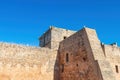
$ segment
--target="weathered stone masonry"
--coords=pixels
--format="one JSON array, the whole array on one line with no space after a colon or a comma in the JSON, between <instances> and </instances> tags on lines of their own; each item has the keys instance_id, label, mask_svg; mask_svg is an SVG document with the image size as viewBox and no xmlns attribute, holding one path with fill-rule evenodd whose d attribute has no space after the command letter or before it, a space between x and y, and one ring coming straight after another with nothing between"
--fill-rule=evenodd
<instances>
[{"instance_id":1,"label":"weathered stone masonry","mask_svg":"<svg viewBox=\"0 0 120 80\"><path fill-rule=\"evenodd\" d=\"M97 36L96 31L93 29L88 28L84 28L79 31L73 31L60 28L53 27L49 27L51 28L46 32L39 38L40 42L40 47L34 47L21 45L15 44L4 43L0 42L0 80L120 80L120 48L116 46L118 45L116 43L108 45L101 43Z\"/></svg>"}]
</instances>

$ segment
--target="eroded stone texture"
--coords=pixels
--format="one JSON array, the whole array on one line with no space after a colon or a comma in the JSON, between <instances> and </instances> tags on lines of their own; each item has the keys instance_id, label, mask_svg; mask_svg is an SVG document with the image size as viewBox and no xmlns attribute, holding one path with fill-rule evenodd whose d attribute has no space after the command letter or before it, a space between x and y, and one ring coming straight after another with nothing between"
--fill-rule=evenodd
<instances>
[{"instance_id":1,"label":"eroded stone texture","mask_svg":"<svg viewBox=\"0 0 120 80\"><path fill-rule=\"evenodd\" d=\"M77 32L69 30L54 27L50 27L50 29L41 36L39 40L40 40L40 47L34 47L21 45L15 44L4 43L0 42L0 80L120 80L120 48L115 43L110 45L101 44L100 40L98 38L95 30L93 29L88 28L84 28Z\"/></svg>"},{"instance_id":2,"label":"eroded stone texture","mask_svg":"<svg viewBox=\"0 0 120 80\"><path fill-rule=\"evenodd\" d=\"M111 70L112 68L113 74L115 76L116 80L120 80L120 48L116 46L112 45L103 45L103 48L105 52L106 60L109 62L110 66ZM116 70L116 66L118 66L118 73Z\"/></svg>"},{"instance_id":3,"label":"eroded stone texture","mask_svg":"<svg viewBox=\"0 0 120 80\"><path fill-rule=\"evenodd\" d=\"M61 71L60 76L61 80L99 80L99 76L97 72L96 71L98 70L96 66L93 64L97 64L95 63L95 59L93 62L91 58L90 60L91 57L88 54L90 53L87 53L87 48L91 48L85 45L89 43L85 41L88 41L86 40L87 38L86 34L85 29L82 29L82 30L76 33L60 43L60 52L59 50L60 54L59 52L60 56L60 73ZM67 56L66 58L67 55L68 53L68 57L69 59L70 60L66 61Z\"/></svg>"},{"instance_id":4,"label":"eroded stone texture","mask_svg":"<svg viewBox=\"0 0 120 80\"><path fill-rule=\"evenodd\" d=\"M41 48L31 47L19 45L10 44L6 43L0 43L0 80L53 80L54 78L54 70L56 59L57 51L46 48Z\"/></svg>"},{"instance_id":5,"label":"eroded stone texture","mask_svg":"<svg viewBox=\"0 0 120 80\"><path fill-rule=\"evenodd\" d=\"M77 32L61 42L60 45L59 51L60 59L59 63L60 67L60 79L63 80L119 80L120 78L119 70L120 54L120 48L116 47L118 46L114 44L112 45L107 45L101 44L100 40L98 38L95 30L93 29L85 28Z\"/></svg>"}]
</instances>

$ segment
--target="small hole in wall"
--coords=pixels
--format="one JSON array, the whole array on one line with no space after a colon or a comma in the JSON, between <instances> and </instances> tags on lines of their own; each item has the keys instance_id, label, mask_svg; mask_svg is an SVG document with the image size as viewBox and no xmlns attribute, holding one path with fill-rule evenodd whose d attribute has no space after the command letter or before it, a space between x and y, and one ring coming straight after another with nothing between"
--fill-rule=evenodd
<instances>
[{"instance_id":1,"label":"small hole in wall","mask_svg":"<svg viewBox=\"0 0 120 80\"><path fill-rule=\"evenodd\" d=\"M78 64L75 65L78 67Z\"/></svg>"},{"instance_id":2,"label":"small hole in wall","mask_svg":"<svg viewBox=\"0 0 120 80\"><path fill-rule=\"evenodd\" d=\"M85 57L83 57L83 60L86 61L88 59Z\"/></svg>"},{"instance_id":3,"label":"small hole in wall","mask_svg":"<svg viewBox=\"0 0 120 80\"><path fill-rule=\"evenodd\" d=\"M65 39L68 37L64 36L64 40Z\"/></svg>"}]
</instances>

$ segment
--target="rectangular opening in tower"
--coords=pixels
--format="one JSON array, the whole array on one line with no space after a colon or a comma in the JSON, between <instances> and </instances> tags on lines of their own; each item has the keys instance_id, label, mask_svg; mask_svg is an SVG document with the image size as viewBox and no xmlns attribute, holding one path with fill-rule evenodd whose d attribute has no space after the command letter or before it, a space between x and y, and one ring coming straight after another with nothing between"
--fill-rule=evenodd
<instances>
[{"instance_id":1,"label":"rectangular opening in tower","mask_svg":"<svg viewBox=\"0 0 120 80\"><path fill-rule=\"evenodd\" d=\"M116 71L116 73L119 73L118 65L115 65Z\"/></svg>"}]
</instances>

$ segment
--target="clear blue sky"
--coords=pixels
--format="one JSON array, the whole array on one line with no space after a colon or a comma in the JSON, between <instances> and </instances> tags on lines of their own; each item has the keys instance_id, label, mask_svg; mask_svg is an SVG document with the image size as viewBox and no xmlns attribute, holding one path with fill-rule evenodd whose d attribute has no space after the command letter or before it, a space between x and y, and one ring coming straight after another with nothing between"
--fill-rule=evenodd
<instances>
[{"instance_id":1,"label":"clear blue sky","mask_svg":"<svg viewBox=\"0 0 120 80\"><path fill-rule=\"evenodd\" d=\"M0 3L0 41L9 42L20 43L24 44L28 44L36 46L38 45L38 37L49 28L50 25L53 25L59 27L68 29L77 30L81 29L84 25L88 26L88 27L96 29L96 30L101 41L108 44L108 43L117 42L120 44L120 0L1 0Z\"/></svg>"}]
</instances>

